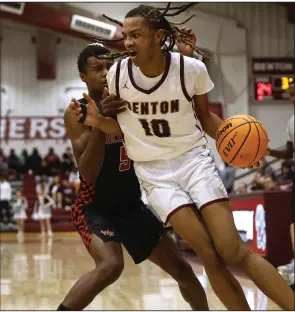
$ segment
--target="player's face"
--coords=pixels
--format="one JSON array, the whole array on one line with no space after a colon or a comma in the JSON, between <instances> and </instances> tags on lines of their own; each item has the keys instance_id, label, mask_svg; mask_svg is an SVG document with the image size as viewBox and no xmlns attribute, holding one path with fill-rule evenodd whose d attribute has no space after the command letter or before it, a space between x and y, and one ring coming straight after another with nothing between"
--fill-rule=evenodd
<instances>
[{"instance_id":1,"label":"player's face","mask_svg":"<svg viewBox=\"0 0 295 312\"><path fill-rule=\"evenodd\" d=\"M143 17L134 17L130 18L126 18L123 24L122 35L123 33L125 49L129 54L132 61L136 66L140 66L145 65L148 60L152 59L155 51L158 50L160 51L160 43L163 36L163 31L159 30L155 31L149 27L146 21Z\"/></svg>"},{"instance_id":2,"label":"player's face","mask_svg":"<svg viewBox=\"0 0 295 312\"><path fill-rule=\"evenodd\" d=\"M94 57L90 57L87 64L85 73L80 73L81 80L86 83L87 87L88 87L89 91L103 92L105 87L107 87L107 83L106 76L110 68L113 64L113 60L100 60Z\"/></svg>"}]
</instances>

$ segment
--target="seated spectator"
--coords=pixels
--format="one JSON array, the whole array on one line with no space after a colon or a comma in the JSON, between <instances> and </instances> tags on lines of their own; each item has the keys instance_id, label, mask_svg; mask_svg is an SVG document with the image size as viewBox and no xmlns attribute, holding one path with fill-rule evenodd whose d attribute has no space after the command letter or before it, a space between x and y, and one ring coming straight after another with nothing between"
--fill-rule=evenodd
<instances>
[{"instance_id":1,"label":"seated spectator","mask_svg":"<svg viewBox=\"0 0 295 312\"><path fill-rule=\"evenodd\" d=\"M42 159L37 148L34 148L31 155L28 158L28 169L31 169L35 175L39 175L40 173Z\"/></svg>"},{"instance_id":2,"label":"seated spectator","mask_svg":"<svg viewBox=\"0 0 295 312\"><path fill-rule=\"evenodd\" d=\"M225 165L224 169L219 171L220 176L223 183L228 193L230 193L233 191L235 176L236 169L228 164L226 162Z\"/></svg>"},{"instance_id":3,"label":"seated spectator","mask_svg":"<svg viewBox=\"0 0 295 312\"><path fill-rule=\"evenodd\" d=\"M237 194L244 194L248 193L248 187L246 183L240 183L240 185L239 183L235 192Z\"/></svg>"},{"instance_id":4,"label":"seated spectator","mask_svg":"<svg viewBox=\"0 0 295 312\"><path fill-rule=\"evenodd\" d=\"M250 189L253 191L262 190L264 189L264 178L258 168L255 173L254 180L252 181Z\"/></svg>"},{"instance_id":5,"label":"seated spectator","mask_svg":"<svg viewBox=\"0 0 295 312\"><path fill-rule=\"evenodd\" d=\"M70 173L69 177L68 179L70 184L74 187L75 193L77 193L79 189L80 185L80 181L78 168L76 166Z\"/></svg>"},{"instance_id":6,"label":"seated spectator","mask_svg":"<svg viewBox=\"0 0 295 312\"><path fill-rule=\"evenodd\" d=\"M52 197L55 202L55 206L58 208L62 208L63 204L63 188L60 177L58 176L54 176L53 184L49 187L49 195L52 196Z\"/></svg>"},{"instance_id":7,"label":"seated spectator","mask_svg":"<svg viewBox=\"0 0 295 312\"><path fill-rule=\"evenodd\" d=\"M26 149L23 149L21 155L19 157L20 163L20 167L21 173L26 173L28 170L28 153Z\"/></svg>"},{"instance_id":8,"label":"seated spectator","mask_svg":"<svg viewBox=\"0 0 295 312\"><path fill-rule=\"evenodd\" d=\"M68 210L69 210L71 205L72 205L73 200L75 195L75 191L73 187L69 182L68 180L64 180L62 181L63 189L62 187L63 201L63 205L67 211Z\"/></svg>"},{"instance_id":9,"label":"seated spectator","mask_svg":"<svg viewBox=\"0 0 295 312\"><path fill-rule=\"evenodd\" d=\"M294 172L294 165L292 161L288 160L287 160L283 162L281 168L281 172L278 176L278 180L286 181L287 180L293 180Z\"/></svg>"},{"instance_id":10,"label":"seated spectator","mask_svg":"<svg viewBox=\"0 0 295 312\"><path fill-rule=\"evenodd\" d=\"M49 170L49 175L52 176L56 175L58 170L60 169L60 162L59 158L54 151L54 149L53 148L49 148L48 154L46 155L44 159L46 162L48 166Z\"/></svg>"},{"instance_id":11,"label":"seated spectator","mask_svg":"<svg viewBox=\"0 0 295 312\"><path fill-rule=\"evenodd\" d=\"M5 155L4 154L3 150L4 149L0 148L0 173L6 172L8 169L8 161Z\"/></svg>"},{"instance_id":12,"label":"seated spectator","mask_svg":"<svg viewBox=\"0 0 295 312\"><path fill-rule=\"evenodd\" d=\"M10 169L14 169L17 172L19 172L21 165L21 163L19 157L15 154L15 150L13 149L10 150L10 155L8 157L8 166Z\"/></svg>"},{"instance_id":13,"label":"seated spectator","mask_svg":"<svg viewBox=\"0 0 295 312\"><path fill-rule=\"evenodd\" d=\"M266 175L264 178L264 189L267 190L274 190L279 189L276 178L274 174L270 175Z\"/></svg>"},{"instance_id":14,"label":"seated spectator","mask_svg":"<svg viewBox=\"0 0 295 312\"><path fill-rule=\"evenodd\" d=\"M260 166L258 170L260 171L262 176L271 175L275 172L274 171L273 168L269 165L268 164L264 157L260 162Z\"/></svg>"},{"instance_id":15,"label":"seated spectator","mask_svg":"<svg viewBox=\"0 0 295 312\"><path fill-rule=\"evenodd\" d=\"M50 176L50 169L46 161L43 159L41 162L40 171L39 169L39 174L43 176L45 175L46 176Z\"/></svg>"},{"instance_id":16,"label":"seated spectator","mask_svg":"<svg viewBox=\"0 0 295 312\"><path fill-rule=\"evenodd\" d=\"M63 157L60 168L62 173L71 172L71 171L74 167L75 165L73 161L67 153L65 153L64 152Z\"/></svg>"}]
</instances>

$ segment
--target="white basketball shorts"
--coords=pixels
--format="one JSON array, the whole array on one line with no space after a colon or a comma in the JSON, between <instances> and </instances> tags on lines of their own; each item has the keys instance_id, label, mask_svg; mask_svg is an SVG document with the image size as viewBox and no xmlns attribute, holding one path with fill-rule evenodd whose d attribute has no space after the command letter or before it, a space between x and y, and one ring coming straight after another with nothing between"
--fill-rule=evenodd
<instances>
[{"instance_id":1,"label":"white basketball shorts","mask_svg":"<svg viewBox=\"0 0 295 312\"><path fill-rule=\"evenodd\" d=\"M184 207L196 205L197 209L201 209L208 205L219 201L228 200L228 195L224 186L220 178L214 162L210 154L210 150L204 146L193 149L181 155L169 160L160 160L148 162L134 162L135 170L143 189L146 193L149 204L154 208L163 222L167 224L171 215L179 209Z\"/></svg>"}]
</instances>

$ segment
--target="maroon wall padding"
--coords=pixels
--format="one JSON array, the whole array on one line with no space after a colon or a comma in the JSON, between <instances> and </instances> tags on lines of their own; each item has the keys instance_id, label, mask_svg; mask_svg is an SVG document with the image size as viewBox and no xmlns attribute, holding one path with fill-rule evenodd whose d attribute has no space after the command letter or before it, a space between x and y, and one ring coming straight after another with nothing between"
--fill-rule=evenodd
<instances>
[{"instance_id":1,"label":"maroon wall padding","mask_svg":"<svg viewBox=\"0 0 295 312\"><path fill-rule=\"evenodd\" d=\"M36 51L37 73L37 79L56 79L56 46L58 43L58 38L56 34L42 29L38 27L36 37L33 38L33 41L36 45Z\"/></svg>"}]
</instances>

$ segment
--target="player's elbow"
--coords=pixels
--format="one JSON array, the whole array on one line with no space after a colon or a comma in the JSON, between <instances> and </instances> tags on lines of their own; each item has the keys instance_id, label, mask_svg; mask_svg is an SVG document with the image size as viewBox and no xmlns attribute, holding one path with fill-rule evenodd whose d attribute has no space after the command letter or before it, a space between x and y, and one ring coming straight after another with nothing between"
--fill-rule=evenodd
<instances>
[{"instance_id":1,"label":"player's elbow","mask_svg":"<svg viewBox=\"0 0 295 312\"><path fill-rule=\"evenodd\" d=\"M95 168L92 167L86 164L79 164L79 170L81 175L83 179L86 183L94 184L95 183L98 176L99 176L100 172L102 166L100 165Z\"/></svg>"}]
</instances>

